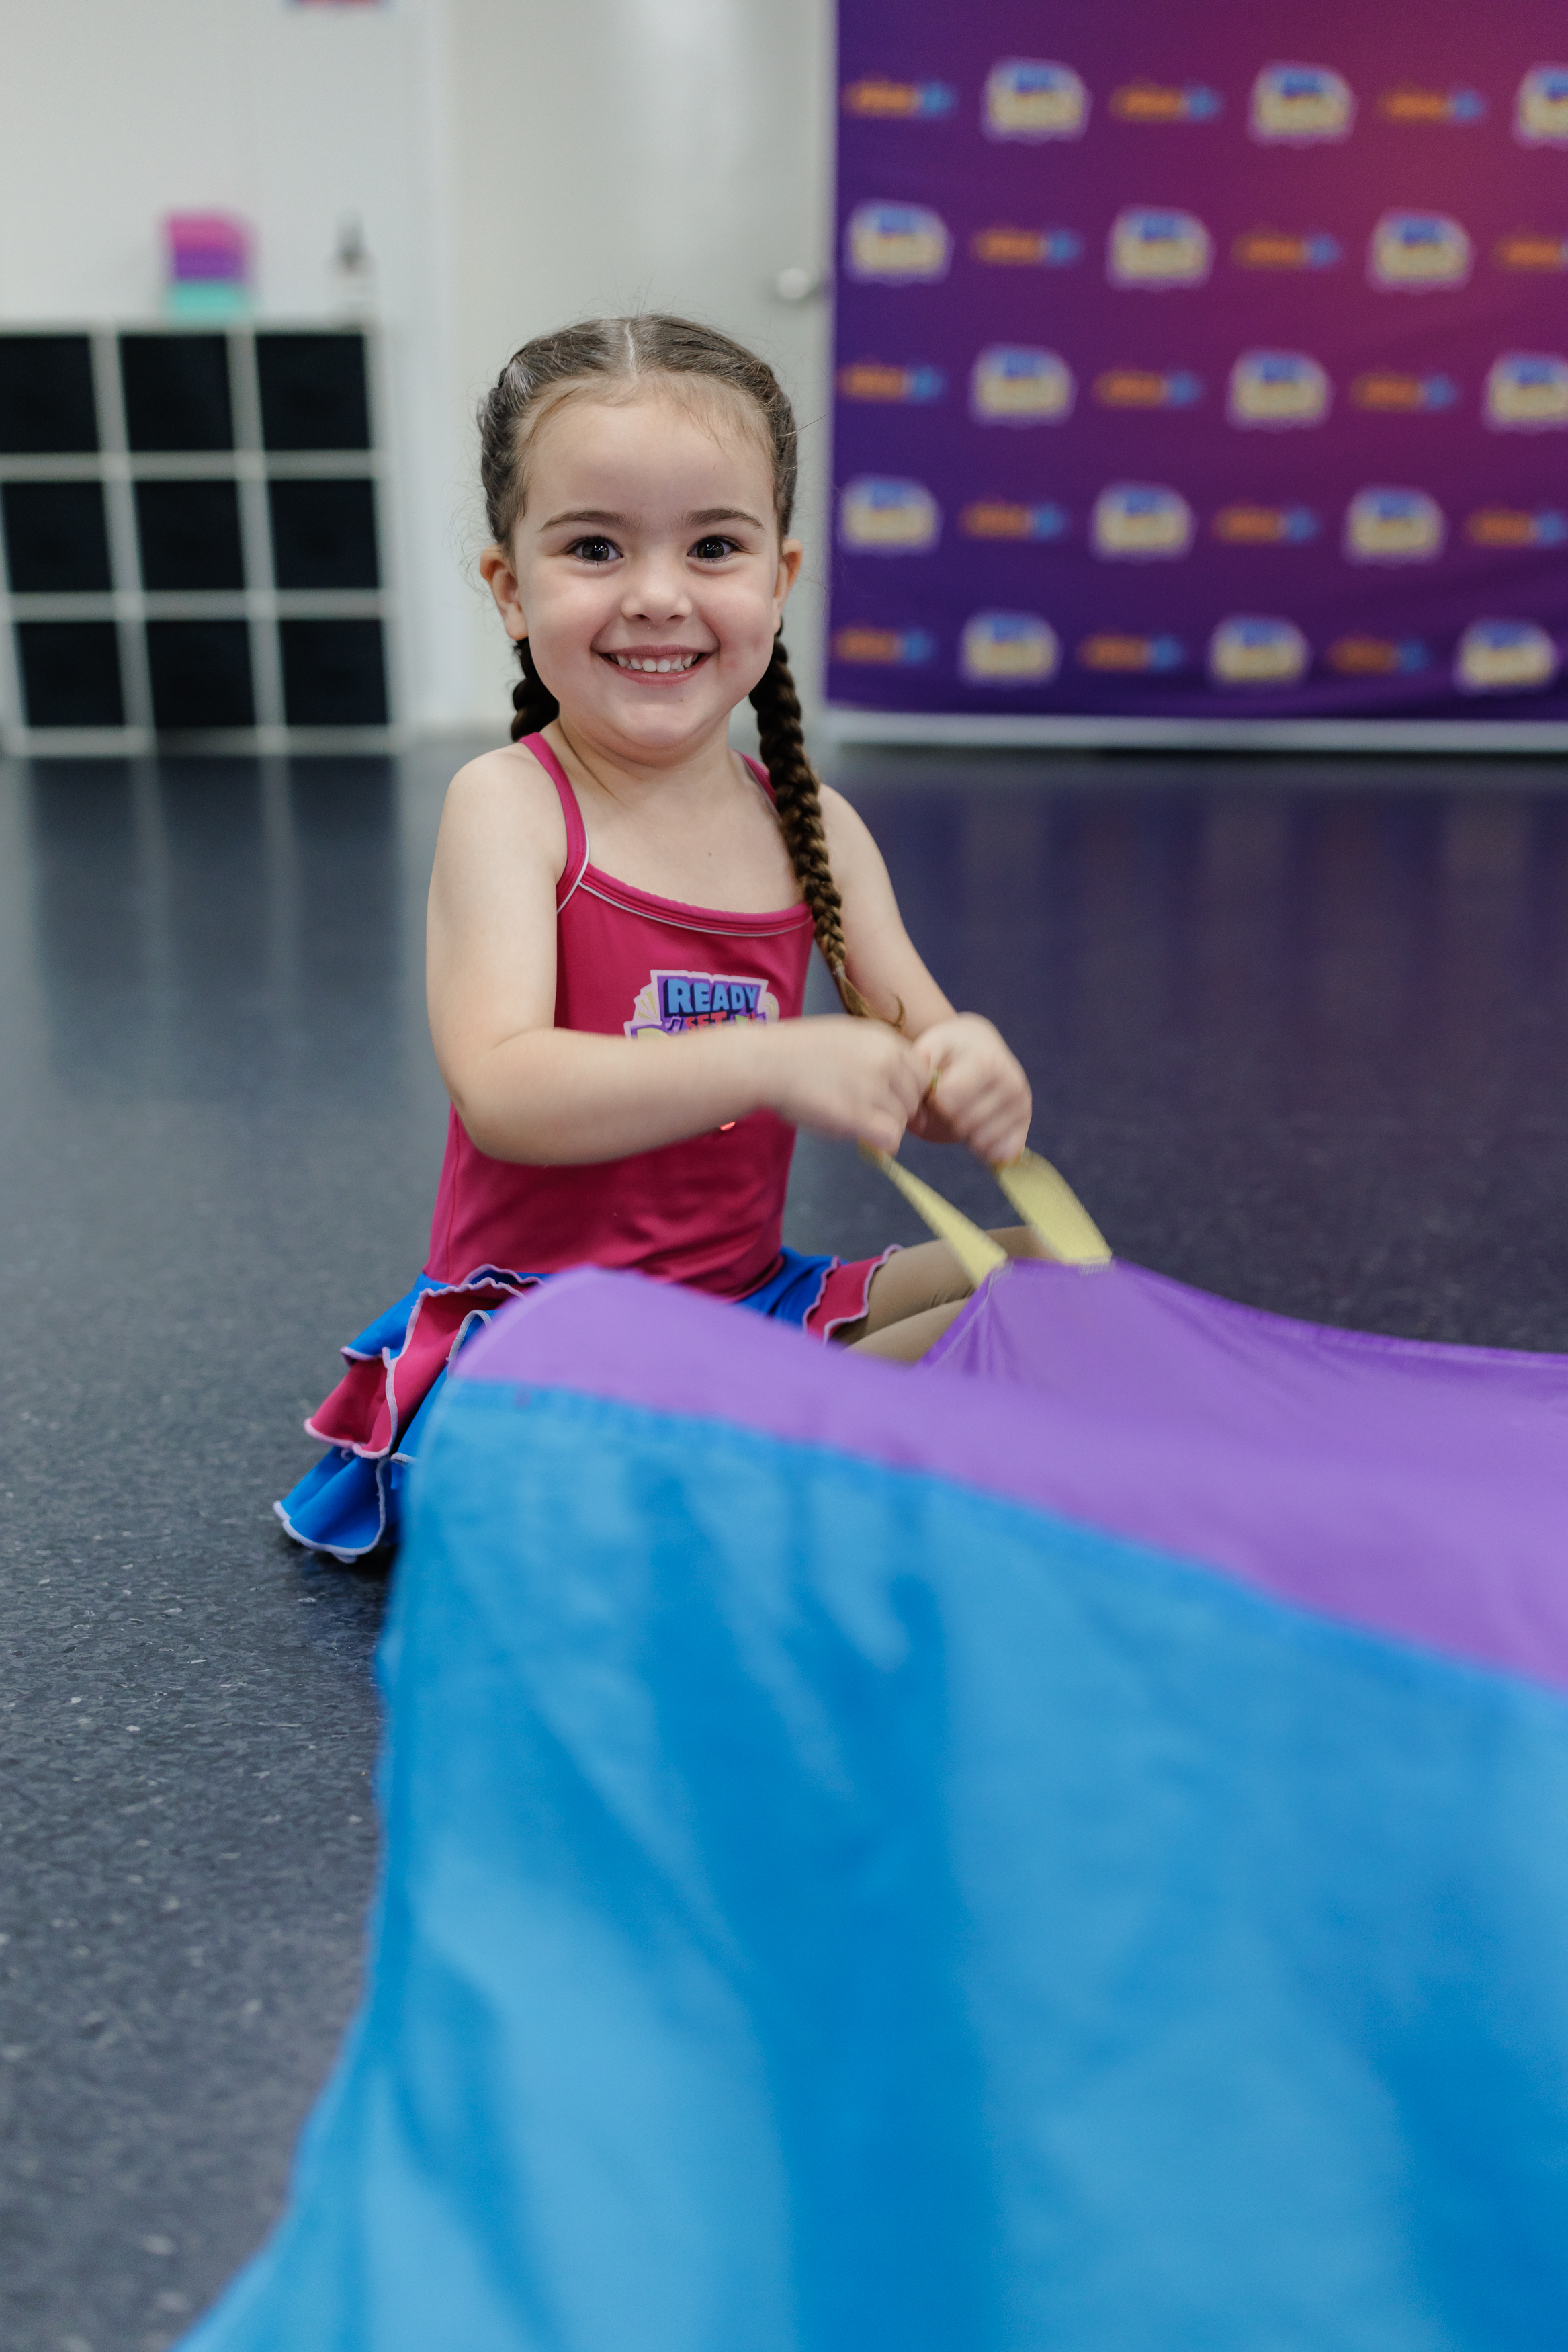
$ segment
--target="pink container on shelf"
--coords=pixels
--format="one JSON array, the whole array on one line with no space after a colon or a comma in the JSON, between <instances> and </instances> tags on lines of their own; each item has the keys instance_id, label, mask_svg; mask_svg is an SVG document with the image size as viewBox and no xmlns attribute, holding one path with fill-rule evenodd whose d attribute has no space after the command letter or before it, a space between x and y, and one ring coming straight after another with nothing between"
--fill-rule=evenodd
<instances>
[{"instance_id":1,"label":"pink container on shelf","mask_svg":"<svg viewBox=\"0 0 1568 2352\"><path fill-rule=\"evenodd\" d=\"M175 317L219 318L241 315L249 308L251 242L247 226L232 215L216 213L182 213L166 215L163 225L166 256L168 308Z\"/></svg>"}]
</instances>

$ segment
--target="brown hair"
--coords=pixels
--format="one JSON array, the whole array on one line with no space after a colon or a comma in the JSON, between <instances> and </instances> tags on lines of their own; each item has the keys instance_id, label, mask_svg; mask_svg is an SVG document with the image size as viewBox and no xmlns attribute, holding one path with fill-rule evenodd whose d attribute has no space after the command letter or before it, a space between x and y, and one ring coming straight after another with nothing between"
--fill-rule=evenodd
<instances>
[{"instance_id":1,"label":"brown hair","mask_svg":"<svg viewBox=\"0 0 1568 2352\"><path fill-rule=\"evenodd\" d=\"M516 352L480 405L481 477L493 541L506 548L524 508L528 448L544 418L573 394L598 386L634 387L645 378L689 379L725 388L755 409L766 432L779 535L787 533L793 509L798 466L796 425L789 402L766 362L716 330L669 315L643 314L586 321L533 340ZM841 898L829 866L817 777L805 754L799 698L781 637L776 639L768 669L750 694L778 821L821 950L847 1011L866 1017L871 1010L847 976ZM514 693L513 740L540 730L559 715L559 703L537 671L527 638L516 646L523 676Z\"/></svg>"}]
</instances>

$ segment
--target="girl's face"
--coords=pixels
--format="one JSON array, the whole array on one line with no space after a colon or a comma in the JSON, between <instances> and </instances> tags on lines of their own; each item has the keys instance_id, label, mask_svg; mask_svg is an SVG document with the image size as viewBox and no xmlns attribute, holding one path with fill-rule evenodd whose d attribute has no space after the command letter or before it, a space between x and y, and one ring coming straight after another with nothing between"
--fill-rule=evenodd
<instances>
[{"instance_id":1,"label":"girl's face","mask_svg":"<svg viewBox=\"0 0 1568 2352\"><path fill-rule=\"evenodd\" d=\"M800 542L778 539L770 471L759 433L750 432L722 394L686 402L655 391L623 404L578 397L545 421L529 449L528 505L508 550L488 549L481 566L512 637L528 637L535 667L560 703L566 726L630 760L682 754L720 728L761 677L802 555Z\"/></svg>"}]
</instances>

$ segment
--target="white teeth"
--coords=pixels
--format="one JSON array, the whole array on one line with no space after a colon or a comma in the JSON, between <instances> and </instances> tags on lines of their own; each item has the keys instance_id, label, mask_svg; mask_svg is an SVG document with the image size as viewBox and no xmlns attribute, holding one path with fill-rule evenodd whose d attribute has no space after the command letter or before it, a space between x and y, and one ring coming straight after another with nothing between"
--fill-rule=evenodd
<instances>
[{"instance_id":1,"label":"white teeth","mask_svg":"<svg viewBox=\"0 0 1568 2352\"><path fill-rule=\"evenodd\" d=\"M643 658L616 655L612 657L619 667L646 674L664 674L674 671L683 673L690 669L700 656L695 654L685 656L656 658Z\"/></svg>"}]
</instances>

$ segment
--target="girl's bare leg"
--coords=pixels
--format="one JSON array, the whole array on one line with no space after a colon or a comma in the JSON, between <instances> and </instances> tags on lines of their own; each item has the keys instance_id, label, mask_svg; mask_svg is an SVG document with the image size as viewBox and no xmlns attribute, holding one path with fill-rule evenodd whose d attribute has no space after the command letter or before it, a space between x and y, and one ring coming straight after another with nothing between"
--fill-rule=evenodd
<instances>
[{"instance_id":1,"label":"girl's bare leg","mask_svg":"<svg viewBox=\"0 0 1568 2352\"><path fill-rule=\"evenodd\" d=\"M935 1240L897 1253L871 1279L866 1317L835 1334L838 1342L891 1360L917 1361L943 1333L972 1294L973 1285L945 1242ZM1045 1257L1048 1254L1027 1226L994 1230L991 1235L1011 1257Z\"/></svg>"},{"instance_id":2,"label":"girl's bare leg","mask_svg":"<svg viewBox=\"0 0 1568 2352\"><path fill-rule=\"evenodd\" d=\"M949 1327L967 1303L967 1297L924 1309L849 1343L853 1351L896 1362L912 1363L920 1360Z\"/></svg>"}]
</instances>

